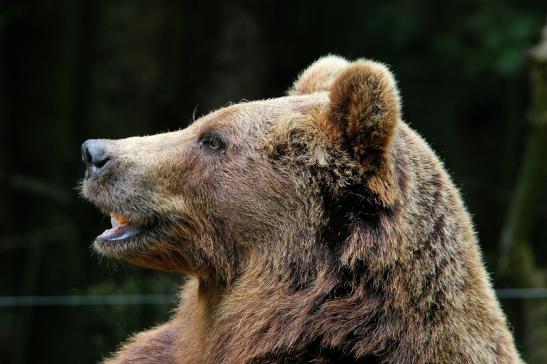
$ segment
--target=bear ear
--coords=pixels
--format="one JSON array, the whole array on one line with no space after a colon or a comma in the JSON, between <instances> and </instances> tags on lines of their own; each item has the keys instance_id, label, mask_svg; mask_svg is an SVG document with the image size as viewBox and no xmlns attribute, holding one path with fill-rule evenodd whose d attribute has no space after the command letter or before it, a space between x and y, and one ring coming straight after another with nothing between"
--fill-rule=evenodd
<instances>
[{"instance_id":1,"label":"bear ear","mask_svg":"<svg viewBox=\"0 0 547 364\"><path fill-rule=\"evenodd\" d=\"M362 165L367 175L367 186L379 199L383 203L388 205L394 202L397 192L393 174L392 145L400 115L400 101L395 81L393 76L385 65L367 60L359 60L346 67L337 77L330 90L330 103L324 119L325 127L329 137L341 140L345 149L349 151L350 155Z\"/></svg>"},{"instance_id":2,"label":"bear ear","mask_svg":"<svg viewBox=\"0 0 547 364\"><path fill-rule=\"evenodd\" d=\"M320 58L303 71L288 92L289 95L303 95L323 91L329 91L337 76L350 64L350 63L342 57L331 55Z\"/></svg>"}]
</instances>

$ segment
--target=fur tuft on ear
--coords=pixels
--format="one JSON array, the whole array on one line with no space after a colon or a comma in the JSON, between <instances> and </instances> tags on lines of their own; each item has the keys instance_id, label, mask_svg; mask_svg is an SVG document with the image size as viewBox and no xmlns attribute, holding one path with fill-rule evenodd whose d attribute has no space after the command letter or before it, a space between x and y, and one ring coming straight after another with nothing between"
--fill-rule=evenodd
<instances>
[{"instance_id":1,"label":"fur tuft on ear","mask_svg":"<svg viewBox=\"0 0 547 364\"><path fill-rule=\"evenodd\" d=\"M382 64L366 60L359 60L346 67L343 72L339 74L331 88L330 98L331 102L326 117L327 126L329 133L334 133L333 137L341 138L345 147L355 159L363 165L368 176L367 183L370 190L377 195L384 204L391 204L396 197L396 189L393 174L393 165L391 151L391 147L400 115L400 101L395 81L390 71Z\"/></svg>"},{"instance_id":2,"label":"fur tuft on ear","mask_svg":"<svg viewBox=\"0 0 547 364\"><path fill-rule=\"evenodd\" d=\"M323 91L329 91L337 76L350 64L350 63L342 57L331 55L320 58L303 71L288 92L289 95L303 95Z\"/></svg>"}]
</instances>

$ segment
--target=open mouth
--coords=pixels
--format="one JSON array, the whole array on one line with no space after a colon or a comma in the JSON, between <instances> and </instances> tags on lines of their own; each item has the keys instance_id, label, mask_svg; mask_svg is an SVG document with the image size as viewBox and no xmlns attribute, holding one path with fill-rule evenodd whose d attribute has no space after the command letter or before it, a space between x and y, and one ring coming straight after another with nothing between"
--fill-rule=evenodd
<instances>
[{"instance_id":1,"label":"open mouth","mask_svg":"<svg viewBox=\"0 0 547 364\"><path fill-rule=\"evenodd\" d=\"M110 214L111 219L111 223L112 227L106 230L100 235L95 238L99 241L112 242L116 242L125 241L130 239L140 234L144 229L140 226L131 222L128 218L122 215L115 213Z\"/></svg>"}]
</instances>

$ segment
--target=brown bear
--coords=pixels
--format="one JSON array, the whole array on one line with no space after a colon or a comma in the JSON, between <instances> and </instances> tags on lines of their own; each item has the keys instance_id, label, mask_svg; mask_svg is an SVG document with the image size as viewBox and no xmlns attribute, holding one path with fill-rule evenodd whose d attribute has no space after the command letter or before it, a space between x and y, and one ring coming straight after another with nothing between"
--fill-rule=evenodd
<instances>
[{"instance_id":1,"label":"brown bear","mask_svg":"<svg viewBox=\"0 0 547 364\"><path fill-rule=\"evenodd\" d=\"M170 322L132 337L107 363L517 363L521 361L485 270L471 222L459 195L442 164L424 140L401 120L400 100L394 78L385 65L367 60L349 61L332 55L319 60L305 70L284 97L231 105L204 116L183 130L158 135L117 140L87 140L81 148L87 168L82 194L112 218L112 227L96 238L93 246L100 254L148 267L188 274L178 308Z\"/></svg>"}]
</instances>

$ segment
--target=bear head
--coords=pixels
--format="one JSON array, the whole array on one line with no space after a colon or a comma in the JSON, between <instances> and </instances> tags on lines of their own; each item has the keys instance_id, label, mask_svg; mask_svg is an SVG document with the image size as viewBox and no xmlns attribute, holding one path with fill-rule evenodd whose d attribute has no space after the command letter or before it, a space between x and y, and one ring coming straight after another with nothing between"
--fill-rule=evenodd
<instances>
[{"instance_id":1,"label":"bear head","mask_svg":"<svg viewBox=\"0 0 547 364\"><path fill-rule=\"evenodd\" d=\"M400 122L400 102L394 78L385 65L367 60L349 62L337 56L328 56L318 60L301 74L285 97L234 104L200 118L184 129L157 135L114 140L88 140L81 148L87 168L82 188L83 195L105 213L111 215L112 227L96 238L94 248L102 255L118 258L143 266L197 275L202 281L229 284L243 272L258 270L280 281L298 285L306 284L322 271L336 267L342 269L350 264L356 253L348 248L348 239L357 227L366 223L379 224L378 217L395 205L399 189L394 173L393 147Z\"/></svg>"}]
</instances>

